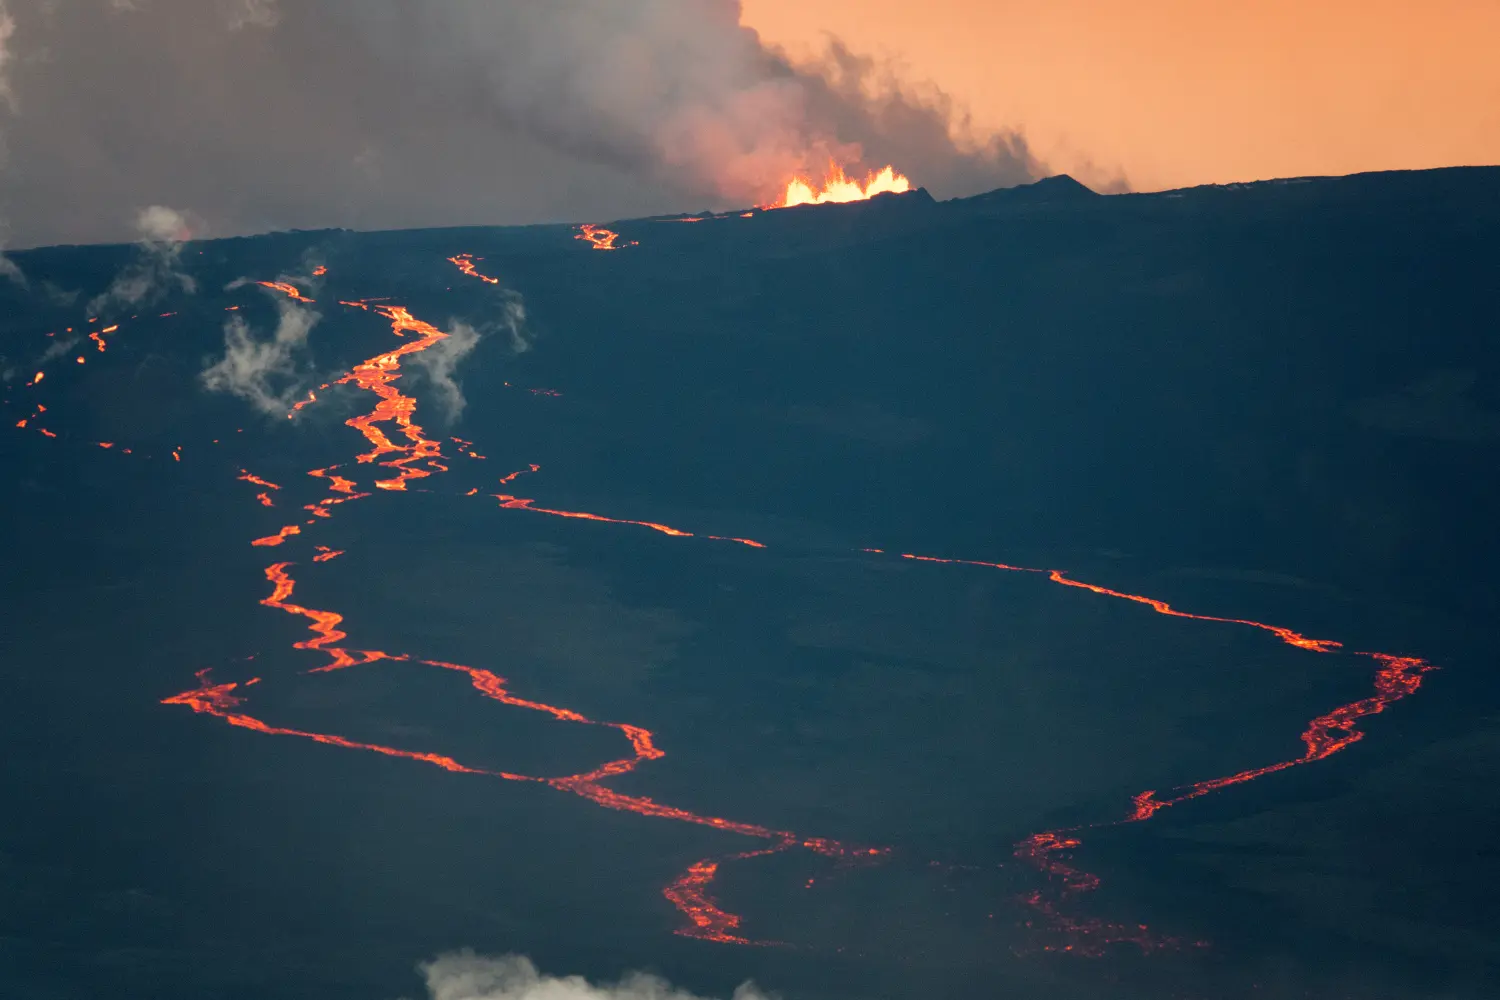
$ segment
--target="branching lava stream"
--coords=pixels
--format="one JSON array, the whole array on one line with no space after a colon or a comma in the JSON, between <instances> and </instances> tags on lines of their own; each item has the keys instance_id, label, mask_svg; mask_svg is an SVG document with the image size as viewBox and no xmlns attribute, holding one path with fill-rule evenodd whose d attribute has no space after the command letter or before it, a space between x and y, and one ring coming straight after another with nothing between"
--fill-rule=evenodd
<instances>
[{"instance_id":1,"label":"branching lava stream","mask_svg":"<svg viewBox=\"0 0 1500 1000\"><path fill-rule=\"evenodd\" d=\"M768 944L744 934L739 916L721 907L710 891L722 864L801 848L844 865L887 858L887 848L858 847L764 826L704 815L609 788L609 781L665 756L651 730L629 723L591 719L574 710L520 697L509 690L506 679L484 668L348 645L341 613L294 604L293 560L269 564L263 572L272 589L261 605L307 620L310 636L293 647L326 658L310 674L369 667L387 661L465 674L476 693L511 709L543 713L559 723L614 729L630 751L587 772L557 776L526 775L468 765L440 753L363 742L332 734L275 726L242 710L254 681L216 683L206 669L197 673L198 685L163 701L221 719L238 728L429 764L455 773L546 785L612 810L706 827L761 842L758 847L695 862L661 892L686 919L678 934L724 943ZM1162 810L1232 786L1329 757L1363 738L1357 722L1416 692L1432 665L1415 657L1366 652L1376 666L1373 695L1312 718L1302 736L1304 751L1300 756L1170 790L1134 794L1128 814L1114 821L1032 834L1014 846L1014 856L1039 873L1045 885L1024 897L1052 950L1094 955L1113 942L1129 942L1147 950L1181 943L1141 927L1072 917L1063 912L1063 900L1098 888L1099 879L1064 860L1079 847L1084 830L1146 821ZM303 507L314 516L251 542L258 547L282 547L323 522L333 506L385 492L403 492L410 482L448 471L441 441L430 438L414 418L418 402L398 389L402 360L440 343L447 335L406 308L373 298L343 303L384 318L402 345L363 361L336 382L372 395L372 409L345 421L369 446L353 460L308 471L333 494ZM1337 656L1341 644L1248 619L1186 613L1160 600L1079 581L1058 570L904 553L897 557L911 562L1030 574L1057 586L1142 605L1157 614L1194 621L1255 628L1296 649ZM726 541L763 551L767 545L749 538L699 533L648 520L538 506L535 500L493 492L502 509L644 529L674 538ZM577 236L599 249L617 249L615 232L584 225ZM500 279L478 273L471 253L447 258L464 274L495 285ZM334 470L379 466L367 489ZM345 553L319 544L309 558L321 564ZM282 488L241 469L239 479L275 492ZM541 468L534 464L499 479L504 486ZM294 285L259 283L306 302ZM464 454L479 459L473 442L451 438ZM867 558L892 558L882 549L862 549ZM270 492L262 492L261 503L271 507Z\"/></svg>"}]
</instances>

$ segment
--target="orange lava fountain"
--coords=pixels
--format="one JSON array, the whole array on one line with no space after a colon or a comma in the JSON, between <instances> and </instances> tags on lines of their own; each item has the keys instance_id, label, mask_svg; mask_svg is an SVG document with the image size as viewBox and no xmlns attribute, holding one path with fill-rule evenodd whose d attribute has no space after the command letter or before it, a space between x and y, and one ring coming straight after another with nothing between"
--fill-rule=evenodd
<instances>
[{"instance_id":1,"label":"orange lava fountain","mask_svg":"<svg viewBox=\"0 0 1500 1000\"><path fill-rule=\"evenodd\" d=\"M863 184L847 177L841 166L832 164L821 188L815 189L809 180L798 177L788 183L783 199L780 204L766 207L784 208L810 204L844 203L865 200L883 193L901 193L911 190L910 180L887 165L877 172L868 173Z\"/></svg>"}]
</instances>

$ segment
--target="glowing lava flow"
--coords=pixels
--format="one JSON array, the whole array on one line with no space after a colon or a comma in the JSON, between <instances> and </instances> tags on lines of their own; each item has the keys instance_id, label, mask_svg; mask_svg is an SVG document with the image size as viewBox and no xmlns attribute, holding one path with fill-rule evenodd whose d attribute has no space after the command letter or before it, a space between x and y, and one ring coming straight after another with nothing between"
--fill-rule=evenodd
<instances>
[{"instance_id":1,"label":"glowing lava flow","mask_svg":"<svg viewBox=\"0 0 1500 1000\"><path fill-rule=\"evenodd\" d=\"M799 848L846 863L884 858L884 848L854 849L830 840L802 838L791 832L699 814L610 789L604 783L665 755L648 729L624 723L595 721L573 710L517 697L508 691L505 679L485 669L344 645L343 615L293 603L292 562L283 560L264 570L273 592L259 603L308 620L313 637L295 643L294 648L330 658L312 674L394 661L465 673L476 692L508 707L547 714L558 722L613 728L623 736L632 752L586 772L558 777L535 777L469 766L444 755L356 741L335 735L273 726L239 710L251 682L215 684L201 671L198 687L164 700L257 732L300 737L328 745L428 763L453 772L540 783L586 799L603 808L708 827L766 842L765 847L698 861L662 891L689 922L678 934L741 945L755 943L740 932L740 918L720 907L708 891L722 864ZM1048 949L1096 955L1110 942L1130 942L1145 950L1180 943L1151 933L1146 927L1068 917L1057 904L1066 897L1098 888L1099 878L1067 863L1065 854L1079 848L1081 831L1146 821L1164 809L1257 778L1330 757L1363 738L1358 722L1417 692L1432 665L1417 658L1365 652L1378 666L1372 695L1315 717L1303 732L1304 753L1293 758L1172 789L1162 796L1150 789L1132 796L1130 814L1112 822L1039 832L1014 845L1014 855L1046 876L1050 886L1023 899L1045 922L1045 931L1064 936L1067 944ZM373 410L344 422L361 434L371 448L355 457L359 464L377 463L398 472L373 484L386 491L405 491L407 481L447 470L439 442L428 438L413 418L417 403L396 388L402 358L440 343L447 335L402 307L369 300L347 303L390 320L392 333L406 343L357 365L339 384L349 383L377 397ZM1071 579L1062 571L904 553L901 557L914 562L957 565L1042 575L1049 583L1142 605L1164 616L1256 628L1295 648L1322 654L1336 654L1341 644L1253 620L1187 613L1160 600ZM535 500L495 493L501 507L572 519L643 527L670 537L692 538L694 533L655 522L535 506ZM326 507L372 495L333 471L340 465L309 471L337 495L305 506L317 516L327 516ZM255 546L280 546L303 532L299 525L286 525L277 534L252 541ZM604 231L585 226L585 238L601 249L613 249L613 233L601 247ZM716 535L695 536L763 549L765 545L753 539ZM343 552L319 545L313 562L329 561ZM502 485L540 467L534 465L502 478ZM241 479L276 488L242 470ZM449 259L464 270L464 255ZM394 426L398 444L382 425ZM454 439L467 452L473 443Z\"/></svg>"},{"instance_id":2,"label":"glowing lava flow","mask_svg":"<svg viewBox=\"0 0 1500 1000\"><path fill-rule=\"evenodd\" d=\"M472 254L462 253L446 258L468 276L478 278L486 283L499 285L500 279L484 275L478 272Z\"/></svg>"},{"instance_id":3,"label":"glowing lava flow","mask_svg":"<svg viewBox=\"0 0 1500 1000\"><path fill-rule=\"evenodd\" d=\"M272 735L295 736L334 746L424 762L453 772L543 783L588 800L603 808L699 825L772 842L767 848L701 861L663 891L689 921L679 934L728 943L756 944L738 932L740 918L721 909L709 894L708 887L723 860L755 857L799 847L840 860L867 860L885 855L883 849L852 850L830 839L803 839L790 832L703 815L609 789L602 782L634 770L639 764L665 756L648 729L624 723L596 722L573 710L515 697L505 688L505 680L489 671L453 663L346 646L342 614L292 603L291 561L273 563L264 571L273 591L260 604L307 619L314 637L294 643L294 648L328 656L329 662L308 672L319 673L367 665L388 659L466 673L479 694L511 707L542 712L561 722L614 728L624 736L633 752L586 772L550 778L534 777L464 765L448 756L357 741L331 734L273 726L238 710L245 698L235 683L213 684L206 670L198 673L199 687L163 700L223 719L234 726ZM360 364L340 382L350 382L378 397L374 410L345 422L364 437L372 449L356 457L360 463L370 463L386 455L399 455L380 464L400 470L397 478L376 481L376 487L400 491L408 479L444 470L439 443L427 438L412 418L416 403L395 389L401 358L439 343L446 335L397 306L370 306L367 302L357 304L390 320L396 337L415 332L419 338ZM331 504L364 497L351 479L332 474L337 465L311 470L310 476L325 480L339 497L323 499L319 504ZM513 506L561 516L640 525L685 538L692 534L658 524L531 507L530 501L501 496ZM253 546L279 546L302 531L299 525L285 525L278 534L253 540ZM379 426L392 422L409 444L397 445ZM327 562L343 552L319 545L313 562ZM275 488L242 469L240 479ZM750 539L729 539L743 544L760 546ZM522 473L516 471L501 481L506 483Z\"/></svg>"},{"instance_id":4,"label":"glowing lava flow","mask_svg":"<svg viewBox=\"0 0 1500 1000\"><path fill-rule=\"evenodd\" d=\"M619 238L619 234L608 229L588 224L582 224L573 238L589 242L595 250L616 250L631 246L637 246L638 242L633 240L617 245L615 241Z\"/></svg>"},{"instance_id":5,"label":"glowing lava flow","mask_svg":"<svg viewBox=\"0 0 1500 1000\"><path fill-rule=\"evenodd\" d=\"M847 177L841 167L832 163L821 189L814 189L810 182L803 178L796 178L788 183L782 202L774 207L784 208L812 204L843 203L866 200L878 194L907 192L911 189L910 180L889 166L868 175L863 185Z\"/></svg>"},{"instance_id":6,"label":"glowing lava flow","mask_svg":"<svg viewBox=\"0 0 1500 1000\"><path fill-rule=\"evenodd\" d=\"M272 547L282 545L290 536L301 534L301 527L297 525L287 525L282 527L277 534L263 537L252 540L251 545L258 547Z\"/></svg>"},{"instance_id":7,"label":"glowing lava flow","mask_svg":"<svg viewBox=\"0 0 1500 1000\"><path fill-rule=\"evenodd\" d=\"M448 471L438 460L442 458L440 442L424 437L422 427L412 421L417 401L397 391L393 384L398 379L401 357L427 349L449 336L427 322L416 319L405 307L383 305L363 306L391 321L393 331L398 337L408 333L418 334L420 338L360 364L335 384L351 383L379 397L379 402L370 413L349 419L346 424L358 430L372 446L370 451L356 456L359 463L371 463L384 455L396 454L402 457L380 462L382 466L398 470L395 477L374 481L378 489L403 491L408 480L430 476L433 471ZM410 444L398 446L376 425L392 421Z\"/></svg>"},{"instance_id":8,"label":"glowing lava flow","mask_svg":"<svg viewBox=\"0 0 1500 1000\"><path fill-rule=\"evenodd\" d=\"M1289 645L1316 652L1330 652L1343 645L1337 641L1309 639L1289 629L1281 627L1248 620L1190 614L1173 609L1166 602L1144 596L1125 593L1070 579L1062 571L1052 570L1047 572L1051 581L1064 586L1079 588L1098 594L1147 605L1159 614L1196 620L1244 625L1268 631Z\"/></svg>"},{"instance_id":9,"label":"glowing lava flow","mask_svg":"<svg viewBox=\"0 0 1500 1000\"><path fill-rule=\"evenodd\" d=\"M633 771L640 763L664 757L649 730L631 724L595 721L573 710L517 697L508 691L505 679L487 670L444 661L415 659L407 655L344 647L343 615L290 602L296 584L288 571L292 563L279 562L264 571L274 590L259 603L308 619L313 638L294 643L294 648L323 653L331 662L311 670L311 674L367 665L383 660L409 662L467 674L474 689L484 696L511 707L545 713L560 721L620 730L632 749L630 756L612 760L590 771L558 777L537 777L464 765L445 755L355 741L335 735L275 726L237 710L244 700L233 683L213 685L207 670L198 672L199 687L165 699L164 704L187 706L240 727L267 734L297 736L326 744L429 763L453 772L540 783L580 796L604 808L693 824L774 842L769 848L730 855L730 859L750 858L800 847L828 857L852 861L879 858L887 852L878 848L850 849L837 842L821 838L803 839L793 833L696 813L659 803L647 797L623 794L604 787L600 782ZM735 932L740 918L719 908L707 891L720 862L709 859L697 863L663 892L688 917L690 926L677 933L727 943L759 944Z\"/></svg>"},{"instance_id":10,"label":"glowing lava flow","mask_svg":"<svg viewBox=\"0 0 1500 1000\"><path fill-rule=\"evenodd\" d=\"M304 296L295 285L287 282L279 282L257 281L258 285L272 290L279 291L299 302L311 304L316 300Z\"/></svg>"},{"instance_id":11,"label":"glowing lava flow","mask_svg":"<svg viewBox=\"0 0 1500 1000\"><path fill-rule=\"evenodd\" d=\"M1299 757L1174 789L1169 798L1159 799L1155 790L1144 791L1133 798L1133 813L1123 822L1139 822L1149 819L1161 810L1233 785L1247 782L1266 775L1328 758L1362 739L1365 735L1355 727L1359 719L1384 712L1391 704L1415 693L1422 685L1422 675L1437 668L1420 658L1368 652L1356 654L1372 657L1380 665L1375 678L1373 696L1341 706L1312 720L1301 736L1306 750Z\"/></svg>"},{"instance_id":12,"label":"glowing lava flow","mask_svg":"<svg viewBox=\"0 0 1500 1000\"><path fill-rule=\"evenodd\" d=\"M236 478L240 481L244 481L273 490L281 490L280 486L265 480L248 472L248 470L241 469L240 475Z\"/></svg>"},{"instance_id":13,"label":"glowing lava flow","mask_svg":"<svg viewBox=\"0 0 1500 1000\"><path fill-rule=\"evenodd\" d=\"M693 533L674 528L666 525L652 522L614 518L586 512L572 511L535 507L533 500L505 494L495 494L502 508L511 509L521 509L566 518L580 519L600 522L641 526L674 537L694 537Z\"/></svg>"},{"instance_id":14,"label":"glowing lava flow","mask_svg":"<svg viewBox=\"0 0 1500 1000\"><path fill-rule=\"evenodd\" d=\"M271 735L296 736L327 745L372 752L387 756L425 762L452 772L510 778L515 776L464 766L451 758L442 755L404 750L351 740L334 735L273 726L236 710L245 700L244 696L232 693L239 687L247 687L254 682L213 684L210 679L210 671L206 669L196 673L201 686L163 700L162 704L187 706L195 712L216 716L236 727Z\"/></svg>"},{"instance_id":15,"label":"glowing lava flow","mask_svg":"<svg viewBox=\"0 0 1500 1000\"><path fill-rule=\"evenodd\" d=\"M1081 847L1080 832L1146 821L1163 809L1257 778L1328 758L1364 738L1355 727L1359 719L1383 712L1389 705L1417 692L1424 674L1437 668L1419 658L1360 652L1380 664L1374 680L1375 695L1339 707L1311 720L1301 736L1305 749L1301 756L1176 788L1165 798L1158 798L1154 789L1132 796L1132 811L1125 817L1116 821L1038 832L1015 845L1013 854L1061 885L1055 899L1038 890L1024 897L1024 902L1046 918L1047 930L1067 938L1067 944L1046 949L1096 956L1109 944L1130 942L1145 951L1181 945L1178 940L1152 934L1145 925L1116 924L1094 919L1076 919L1059 912L1058 899L1099 888L1099 877L1066 864L1056 856ZM1064 572L973 560L940 558L906 553L902 558L916 561L977 566L1015 572L1045 574L1049 582L1147 606L1158 614L1200 621L1247 626L1268 632L1290 646L1312 652L1335 653L1343 644L1330 640L1311 639L1291 629L1251 620L1194 614L1174 609L1165 601L1070 579Z\"/></svg>"}]
</instances>

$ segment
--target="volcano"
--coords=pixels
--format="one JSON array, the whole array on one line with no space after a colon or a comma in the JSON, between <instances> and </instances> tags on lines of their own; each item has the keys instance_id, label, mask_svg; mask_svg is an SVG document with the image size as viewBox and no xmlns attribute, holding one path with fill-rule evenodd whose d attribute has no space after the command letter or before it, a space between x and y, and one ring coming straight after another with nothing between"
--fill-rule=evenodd
<instances>
[{"instance_id":1,"label":"volcano","mask_svg":"<svg viewBox=\"0 0 1500 1000\"><path fill-rule=\"evenodd\" d=\"M1486 888L1500 873L1484 833L1500 821L1492 647L1500 398L1493 277L1500 266L1500 168L1454 168L1100 196L1067 176L944 202L918 187L840 203L550 226L288 233L187 243L41 248L11 254L19 276L0 282L5 467L4 796L4 978L25 996L413 996L416 962L450 949L526 953L549 967L605 980L647 966L704 995L727 995L747 977L792 997L1147 996L1267 997L1270 988L1375 998L1500 988L1500 926Z\"/></svg>"}]
</instances>

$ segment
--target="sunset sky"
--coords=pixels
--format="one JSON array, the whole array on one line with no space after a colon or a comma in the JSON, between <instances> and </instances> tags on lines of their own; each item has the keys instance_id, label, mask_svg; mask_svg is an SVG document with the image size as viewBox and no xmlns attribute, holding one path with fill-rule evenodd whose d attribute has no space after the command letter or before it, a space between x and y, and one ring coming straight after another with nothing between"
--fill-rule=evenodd
<instances>
[{"instance_id":1,"label":"sunset sky","mask_svg":"<svg viewBox=\"0 0 1500 1000\"><path fill-rule=\"evenodd\" d=\"M550 0L546 3L434 0L322 0L314 5L245 0L17 4L0 0L0 248L135 239L141 211L167 206L205 236L333 226L365 229L608 219L769 203L797 176L814 175L832 161L858 172L890 164L939 199L967 196L1064 172L1109 193L1302 175L1500 163L1500 0L1250 0L1246 2L1071 0L1023 4L1007 0ZM826 58L832 38L875 70L843 76ZM767 56L766 46L786 52L793 66Z\"/></svg>"},{"instance_id":2,"label":"sunset sky","mask_svg":"<svg viewBox=\"0 0 1500 1000\"><path fill-rule=\"evenodd\" d=\"M904 62L912 79L929 79L971 106L977 125L1020 127L1047 165L1098 184L1121 173L1139 190L1284 176L1500 162L1500 4L1492 0L1249 0L1235 4L1190 0L1053 0L1044 4L980 0L743 0L744 21L794 53L810 51L831 32L857 51L883 54Z\"/></svg>"}]
</instances>

